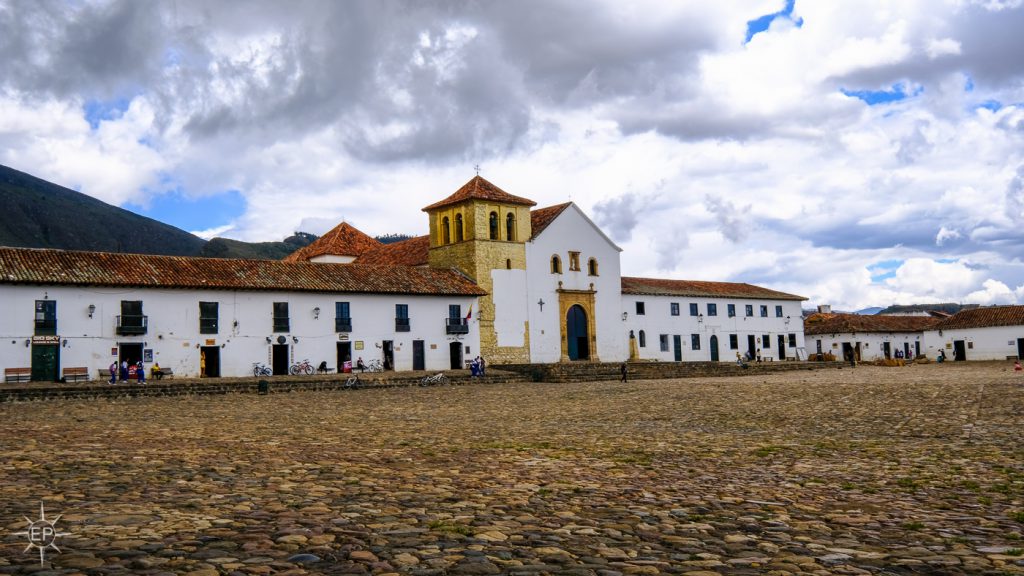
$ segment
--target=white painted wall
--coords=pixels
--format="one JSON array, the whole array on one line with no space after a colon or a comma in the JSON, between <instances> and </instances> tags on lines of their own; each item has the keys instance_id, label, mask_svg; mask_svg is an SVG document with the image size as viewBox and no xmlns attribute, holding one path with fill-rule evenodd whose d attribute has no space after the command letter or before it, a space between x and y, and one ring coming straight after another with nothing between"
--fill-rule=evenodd
<instances>
[{"instance_id":1,"label":"white painted wall","mask_svg":"<svg viewBox=\"0 0 1024 576\"><path fill-rule=\"evenodd\" d=\"M561 359L561 323L558 292L559 282L564 290L595 290L595 318L587 320L595 322L597 341L597 356L603 362L617 362L628 358L627 339L622 320L620 250L573 204L567 208L536 237L526 244L528 305L530 328L530 356L533 363L554 363ZM580 251L580 271L569 270L569 251ZM550 259L556 253L562 260L562 274L551 274ZM598 276L589 276L587 263L590 258L596 258L598 266ZM545 303L542 310L538 302L542 299Z\"/></svg>"},{"instance_id":2,"label":"white painted wall","mask_svg":"<svg viewBox=\"0 0 1024 576\"><path fill-rule=\"evenodd\" d=\"M755 356L757 348L761 348L763 357L780 360L777 338L780 334L785 336L786 358L796 358L798 349L805 346L800 301L780 300L752 300L733 298L716 298L680 296L622 295L623 309L627 315L625 325L627 332L634 331L641 360L675 361L675 345L673 336L680 335L682 361L711 361L711 336L717 336L720 362L736 362L736 351L747 353L749 334L755 337ZM660 338L663 334L668 336L668 351L662 351ZM700 350L693 350L692 339L693 334L699 335ZM737 334L737 348L730 348L730 334ZM735 304L736 316L728 317L728 304ZM644 315L637 315L637 302L644 302ZM646 342L645 347L639 347L640 331L644 331ZM709 315L708 304L715 304L717 308L716 316ZM679 316L673 316L671 312L673 303L679 304ZM753 306L753 316L746 316L744 307L749 304ZM759 310L762 305L768 306L768 317L762 317ZM693 302L697 304L698 316L691 315L690 306ZM789 346L789 334L795 334L795 346ZM782 306L782 316L776 316L776 306ZM760 341L767 334L770 342L766 345Z\"/></svg>"},{"instance_id":3,"label":"white painted wall","mask_svg":"<svg viewBox=\"0 0 1024 576\"><path fill-rule=\"evenodd\" d=\"M527 271L521 270L496 269L491 271L491 276L493 291L492 296L495 308L495 317L494 326L496 333L498 346L505 347L521 347L525 346L528 317Z\"/></svg>"},{"instance_id":4,"label":"white painted wall","mask_svg":"<svg viewBox=\"0 0 1024 576\"><path fill-rule=\"evenodd\" d=\"M1018 355L1017 340L1024 337L1024 326L1004 326L998 327L944 330L940 336L939 331L928 331L923 335L928 348L928 355L932 360L936 358L940 349L944 349L948 360L953 360L953 345L955 341L964 340L966 360L1003 360Z\"/></svg>"},{"instance_id":5,"label":"white painted wall","mask_svg":"<svg viewBox=\"0 0 1024 576\"><path fill-rule=\"evenodd\" d=\"M315 366L325 359L332 368L336 363L335 301L350 301L353 331L347 336L353 344L352 358L361 356L366 362L383 356L376 344L386 340L393 340L396 370L412 370L413 340L424 340L426 370L449 369L449 344L455 337L445 335L445 325L449 304L460 304L464 315L475 297L212 291L102 287L27 286L0 285L0 368L31 366L31 348L25 344L34 334L34 302L42 299L57 300L57 332L61 339L60 367L87 366L93 378L117 356L111 353L120 343L141 343L154 351L154 361L172 369L176 375L193 376L199 375L199 345L221 345L221 373L225 376L251 376L253 362L271 363L271 347L266 338L287 337L293 361L309 359ZM141 300L148 319L147 334L139 336L118 336L115 331L121 300ZM219 334L199 334L199 301L219 302ZM273 302L289 302L290 331L280 334L273 332ZM395 332L395 303L408 304L411 332ZM479 334L473 322L468 335L460 337L463 346L470 346L469 358L479 353ZM97 306L92 318L88 314L89 304ZM357 341L364 342L364 350L354 349ZM314 318L313 308L320 307L320 318Z\"/></svg>"},{"instance_id":6,"label":"white painted wall","mask_svg":"<svg viewBox=\"0 0 1024 576\"><path fill-rule=\"evenodd\" d=\"M917 355L915 344L920 343L920 353L932 355L926 349L923 333L915 332L870 333L860 332L856 333L818 334L806 336L808 354L814 354L818 352L818 341L821 340L821 353L832 353L840 361L846 360L843 356L843 344L847 343L855 348L860 343L860 361L872 361L884 359L884 343L889 342L891 350L890 358L895 358L896 348L905 352L908 348L913 357Z\"/></svg>"}]
</instances>

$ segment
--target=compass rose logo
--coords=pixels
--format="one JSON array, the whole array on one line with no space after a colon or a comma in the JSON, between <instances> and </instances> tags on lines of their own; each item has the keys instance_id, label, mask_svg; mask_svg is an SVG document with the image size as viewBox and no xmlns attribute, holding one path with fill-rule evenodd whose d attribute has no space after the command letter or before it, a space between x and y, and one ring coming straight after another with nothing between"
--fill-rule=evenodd
<instances>
[{"instance_id":1,"label":"compass rose logo","mask_svg":"<svg viewBox=\"0 0 1024 576\"><path fill-rule=\"evenodd\" d=\"M58 532L55 526L56 522L60 519L61 514L51 520L46 518L43 503L40 501L40 518L34 521L26 517L22 516L30 524L26 531L14 533L17 535L23 535L28 537L29 543L25 550L27 552L34 548L38 548L39 552L41 565L45 564L45 552L47 548L51 548L59 553L61 552L55 543L56 537L67 536L71 534Z\"/></svg>"}]
</instances>

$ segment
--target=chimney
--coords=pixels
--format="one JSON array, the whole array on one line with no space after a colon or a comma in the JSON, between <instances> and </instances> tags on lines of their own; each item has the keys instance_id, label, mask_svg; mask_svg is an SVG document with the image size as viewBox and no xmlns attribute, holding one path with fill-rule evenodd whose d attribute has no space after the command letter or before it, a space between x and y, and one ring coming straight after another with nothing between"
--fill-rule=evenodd
<instances>
[{"instance_id":1,"label":"chimney","mask_svg":"<svg viewBox=\"0 0 1024 576\"><path fill-rule=\"evenodd\" d=\"M831 306L828 304L821 304L823 305L818 305L817 308L818 313L827 314L831 313Z\"/></svg>"}]
</instances>

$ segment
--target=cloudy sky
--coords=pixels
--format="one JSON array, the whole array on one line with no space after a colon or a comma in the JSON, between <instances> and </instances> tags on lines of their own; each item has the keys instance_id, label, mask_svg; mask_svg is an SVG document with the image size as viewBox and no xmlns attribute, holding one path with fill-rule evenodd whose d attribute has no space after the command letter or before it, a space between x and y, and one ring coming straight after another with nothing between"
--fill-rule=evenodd
<instances>
[{"instance_id":1,"label":"cloudy sky","mask_svg":"<svg viewBox=\"0 0 1024 576\"><path fill-rule=\"evenodd\" d=\"M480 169L482 175L505 190L545 205L574 200L623 248L622 267L627 275L750 282L794 293L843 309L942 301L1024 303L1024 0L780 0L608 2L557 1L190 1L0 0L0 163L207 237L218 235L250 241L280 240L296 230L322 233L343 219L371 234L427 232L422 207L452 193Z\"/></svg>"}]
</instances>

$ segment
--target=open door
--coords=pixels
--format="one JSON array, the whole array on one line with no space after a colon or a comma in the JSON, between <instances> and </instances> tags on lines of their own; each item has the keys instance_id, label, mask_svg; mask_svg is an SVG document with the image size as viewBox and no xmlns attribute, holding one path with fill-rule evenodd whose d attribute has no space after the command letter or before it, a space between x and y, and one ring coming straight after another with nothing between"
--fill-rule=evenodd
<instances>
[{"instance_id":1,"label":"open door","mask_svg":"<svg viewBox=\"0 0 1024 576\"><path fill-rule=\"evenodd\" d=\"M454 370L457 369L463 369L464 367L463 363L462 346L460 342L454 341L449 344L450 356L450 368Z\"/></svg>"},{"instance_id":2,"label":"open door","mask_svg":"<svg viewBox=\"0 0 1024 576\"><path fill-rule=\"evenodd\" d=\"M200 350L201 356L200 360L202 369L202 376L207 377L221 377L220 364L220 348L217 346L203 346Z\"/></svg>"},{"instance_id":3,"label":"open door","mask_svg":"<svg viewBox=\"0 0 1024 576\"><path fill-rule=\"evenodd\" d=\"M272 367L273 375L289 375L289 344L274 344L272 348Z\"/></svg>"},{"instance_id":4,"label":"open door","mask_svg":"<svg viewBox=\"0 0 1024 576\"><path fill-rule=\"evenodd\" d=\"M352 363L352 352L351 354L352 347L351 342L338 342L336 353L337 358L336 363L336 373L344 373L345 371L346 362L348 362L349 371L351 371Z\"/></svg>"},{"instance_id":5,"label":"open door","mask_svg":"<svg viewBox=\"0 0 1024 576\"><path fill-rule=\"evenodd\" d=\"M719 345L717 335L713 335L710 337L709 344L711 359L714 363L719 361Z\"/></svg>"},{"instance_id":6,"label":"open door","mask_svg":"<svg viewBox=\"0 0 1024 576\"><path fill-rule=\"evenodd\" d=\"M394 357L394 350L393 341L389 340L385 340L383 343L383 370L395 370Z\"/></svg>"},{"instance_id":7,"label":"open door","mask_svg":"<svg viewBox=\"0 0 1024 576\"><path fill-rule=\"evenodd\" d=\"M786 336L780 333L777 337L778 358L780 361L787 359L786 350Z\"/></svg>"},{"instance_id":8,"label":"open door","mask_svg":"<svg viewBox=\"0 0 1024 576\"><path fill-rule=\"evenodd\" d=\"M954 361L966 361L966 346L964 340L957 340L953 342L954 348Z\"/></svg>"}]
</instances>

